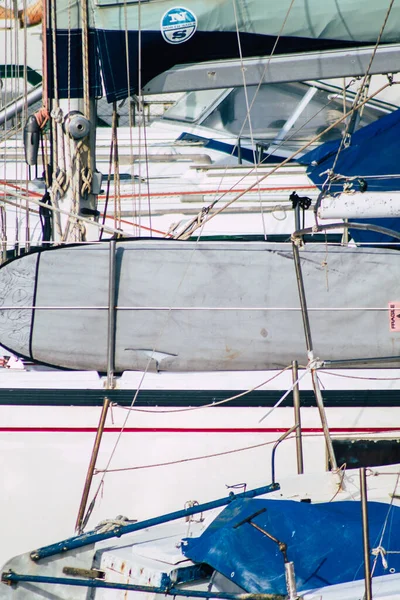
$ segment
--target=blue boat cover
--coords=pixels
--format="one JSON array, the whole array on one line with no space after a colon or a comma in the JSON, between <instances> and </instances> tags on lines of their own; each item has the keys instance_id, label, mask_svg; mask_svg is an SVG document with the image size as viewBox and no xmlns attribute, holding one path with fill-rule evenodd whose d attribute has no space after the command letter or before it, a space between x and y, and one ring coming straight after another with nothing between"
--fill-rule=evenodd
<instances>
[{"instance_id":1,"label":"blue boat cover","mask_svg":"<svg viewBox=\"0 0 400 600\"><path fill-rule=\"evenodd\" d=\"M261 510L265 510L250 520L279 540L287 544L287 559L293 561L298 591L355 580L363 578L363 546L360 501L349 501L314 504L285 500L237 499L224 509L199 538L186 538L183 542L183 553L194 562L207 564L249 593L262 593L285 594L286 590L283 555L277 544L247 522L238 526L242 521ZM400 539L398 534L400 522L400 508L377 502L368 502L369 533L371 550L380 546L387 551L400 551ZM380 555L376 559L375 577L400 569L400 553L389 554L385 555L388 564L385 570Z\"/></svg>"},{"instance_id":2,"label":"blue boat cover","mask_svg":"<svg viewBox=\"0 0 400 600\"><path fill-rule=\"evenodd\" d=\"M367 177L368 191L387 191L400 190L400 177L391 177L389 176L399 174L399 165L400 109L387 115L357 131L352 136L350 146L341 150L335 168L335 173L341 175ZM308 166L307 172L312 181L321 189L326 177L323 173L332 167L340 144L340 140L324 143L314 150L307 153L300 158L299 162ZM351 230L351 235L356 242L378 243L382 242L388 244L399 239L392 238L370 231ZM363 223L368 222L400 232L400 218L386 218L384 219L358 219L357 222ZM331 193L342 191L342 184L332 184ZM382 176L369 180L368 176Z\"/></svg>"}]
</instances>

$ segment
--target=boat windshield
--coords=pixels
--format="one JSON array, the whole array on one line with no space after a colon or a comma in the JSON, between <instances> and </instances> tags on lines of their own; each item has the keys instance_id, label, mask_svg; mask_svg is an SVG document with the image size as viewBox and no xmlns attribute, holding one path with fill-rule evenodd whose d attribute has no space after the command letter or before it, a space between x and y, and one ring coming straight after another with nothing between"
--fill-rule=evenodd
<instances>
[{"instance_id":1,"label":"boat windshield","mask_svg":"<svg viewBox=\"0 0 400 600\"><path fill-rule=\"evenodd\" d=\"M253 138L262 144L284 144L292 148L298 148L325 130L352 108L355 93L321 82L292 82L290 83L261 85L226 89L188 92L164 114L163 119L177 120L203 126L213 130L245 139ZM374 101L366 104L357 118L355 130L372 122L395 109L394 105L379 101ZM323 135L319 142L329 141L340 138L347 124L344 120ZM251 118L247 119L249 105Z\"/></svg>"},{"instance_id":2,"label":"boat windshield","mask_svg":"<svg viewBox=\"0 0 400 600\"><path fill-rule=\"evenodd\" d=\"M308 141L339 119L343 114L351 109L354 95L344 94L340 88L323 88L307 83L298 82L285 84L268 84L260 86L249 86L245 92L244 88L234 88L200 124L218 131L225 131L243 138L250 137L251 132L256 139L279 142L285 139L300 143ZM357 123L357 128L367 125L392 110L391 105L375 103L366 105ZM322 141L339 138L346 124L344 123L335 127L324 136ZM247 119L247 104L251 107L251 120Z\"/></svg>"},{"instance_id":3,"label":"boat windshield","mask_svg":"<svg viewBox=\"0 0 400 600\"><path fill-rule=\"evenodd\" d=\"M185 94L171 107L163 114L163 119L167 119L188 122L196 122L204 118L212 109L217 100L222 100L226 95L228 91L219 89L217 90L202 90L189 92Z\"/></svg>"}]
</instances>

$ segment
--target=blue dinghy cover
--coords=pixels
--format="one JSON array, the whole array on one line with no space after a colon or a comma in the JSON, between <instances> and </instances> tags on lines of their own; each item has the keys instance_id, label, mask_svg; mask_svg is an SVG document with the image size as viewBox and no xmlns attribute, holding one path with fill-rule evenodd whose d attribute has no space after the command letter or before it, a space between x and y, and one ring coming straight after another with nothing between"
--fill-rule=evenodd
<instances>
[{"instance_id":1,"label":"blue dinghy cover","mask_svg":"<svg viewBox=\"0 0 400 600\"><path fill-rule=\"evenodd\" d=\"M237 499L224 509L199 538L187 538L183 540L182 552L194 562L207 564L249 593L286 594L283 556L278 545L248 523L235 527L240 522L261 510L266 510L251 520L281 542L287 543L287 557L294 565L298 591L355 580L363 578L363 551L360 501L352 501L312 504L285 500ZM398 534L400 522L400 508L377 502L368 502L370 545L371 549L381 546L387 551L400 551L400 542ZM389 554L385 555L388 563L387 570L383 567L381 557L377 558L373 577L389 573L389 569L400 570L400 554ZM389 511L389 517L382 541L381 536ZM371 565L374 559L371 555Z\"/></svg>"},{"instance_id":2,"label":"blue dinghy cover","mask_svg":"<svg viewBox=\"0 0 400 600\"><path fill-rule=\"evenodd\" d=\"M335 167L335 173L340 175L365 177L372 176L383 176L382 178L366 179L369 191L389 191L400 190L400 177L394 178L388 176L399 173L400 108L357 131L351 136L351 146L342 149ZM327 175L320 175L332 167L340 144L340 139L323 144L317 148L303 155L298 161L308 166L307 173L311 180L321 189ZM352 237L356 242L375 243L383 243L398 242L398 238L390 238L381 234L369 231L350 230ZM400 218L386 218L384 219L358 219L357 222L374 224L400 232ZM331 186L331 193L342 191L342 183L336 183ZM354 186L357 190L357 182Z\"/></svg>"}]
</instances>

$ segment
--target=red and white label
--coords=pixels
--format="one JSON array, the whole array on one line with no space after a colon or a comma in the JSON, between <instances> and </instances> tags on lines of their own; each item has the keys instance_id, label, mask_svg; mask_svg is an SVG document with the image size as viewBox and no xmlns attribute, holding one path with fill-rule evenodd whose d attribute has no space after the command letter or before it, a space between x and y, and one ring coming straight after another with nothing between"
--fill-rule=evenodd
<instances>
[{"instance_id":1,"label":"red and white label","mask_svg":"<svg viewBox=\"0 0 400 600\"><path fill-rule=\"evenodd\" d=\"M400 332L400 303L398 302L390 302L389 305L389 327L391 332Z\"/></svg>"}]
</instances>

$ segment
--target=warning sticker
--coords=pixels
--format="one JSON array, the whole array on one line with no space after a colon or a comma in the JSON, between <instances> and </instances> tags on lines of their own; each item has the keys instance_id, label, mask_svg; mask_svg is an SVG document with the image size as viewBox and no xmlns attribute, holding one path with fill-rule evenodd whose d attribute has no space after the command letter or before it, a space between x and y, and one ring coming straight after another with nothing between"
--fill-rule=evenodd
<instances>
[{"instance_id":1,"label":"warning sticker","mask_svg":"<svg viewBox=\"0 0 400 600\"><path fill-rule=\"evenodd\" d=\"M400 332L400 302L390 302L389 305L389 323L390 331L393 332Z\"/></svg>"}]
</instances>

